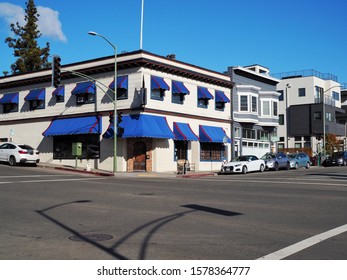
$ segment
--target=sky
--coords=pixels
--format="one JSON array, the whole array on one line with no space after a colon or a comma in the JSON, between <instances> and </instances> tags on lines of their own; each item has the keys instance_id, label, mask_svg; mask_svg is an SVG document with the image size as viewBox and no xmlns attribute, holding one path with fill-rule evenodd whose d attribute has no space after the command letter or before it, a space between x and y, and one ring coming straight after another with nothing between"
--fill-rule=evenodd
<instances>
[{"instance_id":1,"label":"sky","mask_svg":"<svg viewBox=\"0 0 347 280\"><path fill-rule=\"evenodd\" d=\"M228 66L244 66L259 64L270 69L270 74L275 73L311 69L324 73L330 73L337 76L340 83L347 83L347 0L341 0L213 0L144 0L144 11L142 49L155 54L164 56L175 53L177 60L219 72L225 72ZM89 31L94 31L104 36L117 47L117 53L140 50L141 0L101 0L97 1L87 0L34 0L40 14L38 27L42 34L38 44L43 48L47 41L51 47L50 55L60 55L63 65L101 57L113 55L115 50L101 37L87 35ZM12 51L4 41L11 34L10 23L18 22L24 24L25 0L0 1L0 76L6 71L10 71L10 65L16 61Z\"/></svg>"}]
</instances>

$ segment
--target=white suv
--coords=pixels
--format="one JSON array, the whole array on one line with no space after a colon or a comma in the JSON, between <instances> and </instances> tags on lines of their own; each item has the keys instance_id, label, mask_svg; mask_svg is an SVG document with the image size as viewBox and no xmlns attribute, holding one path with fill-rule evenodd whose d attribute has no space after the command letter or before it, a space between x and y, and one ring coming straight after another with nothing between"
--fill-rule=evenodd
<instances>
[{"instance_id":1,"label":"white suv","mask_svg":"<svg viewBox=\"0 0 347 280\"><path fill-rule=\"evenodd\" d=\"M19 163L29 163L34 164L36 165L39 161L39 151L34 149L28 145L24 144L16 144L11 142L7 142L0 145L0 161L8 162L10 166L14 166Z\"/></svg>"}]
</instances>

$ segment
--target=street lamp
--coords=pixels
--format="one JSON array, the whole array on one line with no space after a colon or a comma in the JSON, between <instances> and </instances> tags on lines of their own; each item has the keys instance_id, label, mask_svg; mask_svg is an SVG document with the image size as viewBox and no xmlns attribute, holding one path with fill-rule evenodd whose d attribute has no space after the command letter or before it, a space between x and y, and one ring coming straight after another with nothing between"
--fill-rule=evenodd
<instances>
[{"instance_id":1,"label":"street lamp","mask_svg":"<svg viewBox=\"0 0 347 280\"><path fill-rule=\"evenodd\" d=\"M322 103L323 109L322 107L323 115L323 150L325 155L326 149L326 118L325 113L326 115L325 108L325 93L329 91L334 88L339 87L341 87L341 85L335 85L337 86L333 86L322 92Z\"/></svg>"},{"instance_id":2,"label":"street lamp","mask_svg":"<svg viewBox=\"0 0 347 280\"><path fill-rule=\"evenodd\" d=\"M288 123L289 115L288 117L289 107L288 109L289 102L288 93L288 89L291 88L291 84L287 83L286 86L286 93L285 91L286 99L286 146L287 150L289 148L288 129L289 129L288 127Z\"/></svg>"},{"instance_id":3,"label":"street lamp","mask_svg":"<svg viewBox=\"0 0 347 280\"><path fill-rule=\"evenodd\" d=\"M113 170L114 176L117 172L117 49L115 45L110 42L107 38L102 35L92 31L88 32L89 36L90 35L102 37L109 45L111 45L114 50L114 94L115 94L113 102L114 106L114 153Z\"/></svg>"}]
</instances>

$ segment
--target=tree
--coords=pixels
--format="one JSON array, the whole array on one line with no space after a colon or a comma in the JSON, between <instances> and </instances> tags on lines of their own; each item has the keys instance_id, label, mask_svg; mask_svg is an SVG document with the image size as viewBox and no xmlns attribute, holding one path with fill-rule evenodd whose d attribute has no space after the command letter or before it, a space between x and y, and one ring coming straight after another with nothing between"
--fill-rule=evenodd
<instances>
[{"instance_id":1,"label":"tree","mask_svg":"<svg viewBox=\"0 0 347 280\"><path fill-rule=\"evenodd\" d=\"M48 60L50 50L50 46L48 42L46 43L46 47L40 48L38 45L37 39L41 37L42 35L38 29L37 21L38 21L39 14L37 13L37 9L35 5L34 0L29 0L26 2L25 17L25 21L26 23L24 27L20 26L18 22L15 24L11 23L11 31L19 38L14 38L10 37L6 38L5 43L7 43L9 47L14 49L14 56L19 58L11 66L12 74L16 74L34 71L50 67Z\"/></svg>"},{"instance_id":2,"label":"tree","mask_svg":"<svg viewBox=\"0 0 347 280\"><path fill-rule=\"evenodd\" d=\"M339 144L339 143L335 134L326 133L326 139L325 148L327 152L327 153L331 155L334 151L338 150Z\"/></svg>"}]
</instances>

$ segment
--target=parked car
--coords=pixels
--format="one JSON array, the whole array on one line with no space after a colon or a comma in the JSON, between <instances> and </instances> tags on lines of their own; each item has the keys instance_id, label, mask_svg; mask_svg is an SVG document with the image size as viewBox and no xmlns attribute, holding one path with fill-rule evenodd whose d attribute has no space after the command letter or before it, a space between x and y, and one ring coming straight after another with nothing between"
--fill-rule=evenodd
<instances>
[{"instance_id":1,"label":"parked car","mask_svg":"<svg viewBox=\"0 0 347 280\"><path fill-rule=\"evenodd\" d=\"M325 159L322 164L324 166L331 166L333 165L340 166L344 165L345 167L347 164L347 151L342 151L344 152L335 152L330 156Z\"/></svg>"},{"instance_id":2,"label":"parked car","mask_svg":"<svg viewBox=\"0 0 347 280\"><path fill-rule=\"evenodd\" d=\"M243 155L245 156L240 156L235 158L231 161L228 163L223 164L221 168L221 173L244 173L244 174L248 172L257 171L263 172L265 169L265 162L257 157L253 155Z\"/></svg>"},{"instance_id":3,"label":"parked car","mask_svg":"<svg viewBox=\"0 0 347 280\"><path fill-rule=\"evenodd\" d=\"M279 153L267 153L263 156L260 158L265 161L267 170L268 169L277 171L281 168L284 168L288 170L290 169L290 162L288 157L282 152L277 152Z\"/></svg>"},{"instance_id":4,"label":"parked car","mask_svg":"<svg viewBox=\"0 0 347 280\"><path fill-rule=\"evenodd\" d=\"M36 165L39 161L39 151L25 144L16 144L11 142L7 142L0 145L0 161L7 162L10 164L8 165L14 166L19 163L31 163Z\"/></svg>"},{"instance_id":5,"label":"parked car","mask_svg":"<svg viewBox=\"0 0 347 280\"><path fill-rule=\"evenodd\" d=\"M290 168L294 168L297 169L300 167L304 167L309 170L311 163L309 156L305 153L296 153L294 154L289 154L288 157L290 161Z\"/></svg>"}]
</instances>

